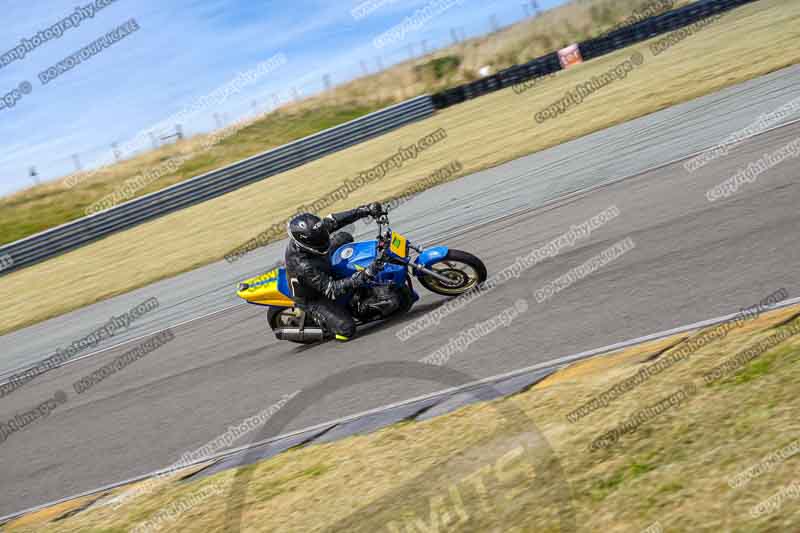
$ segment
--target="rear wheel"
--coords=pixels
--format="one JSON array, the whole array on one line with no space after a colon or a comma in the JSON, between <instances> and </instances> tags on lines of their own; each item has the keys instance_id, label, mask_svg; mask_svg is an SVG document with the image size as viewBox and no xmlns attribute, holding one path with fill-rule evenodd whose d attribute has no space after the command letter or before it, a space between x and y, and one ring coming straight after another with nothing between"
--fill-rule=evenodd
<instances>
[{"instance_id":1,"label":"rear wheel","mask_svg":"<svg viewBox=\"0 0 800 533\"><path fill-rule=\"evenodd\" d=\"M487 271L483 262L475 256L466 252L450 249L446 257L427 267L452 281L448 283L431 276L423 275L419 278L421 284L434 293L449 296L458 296L471 290L487 279Z\"/></svg>"},{"instance_id":2,"label":"rear wheel","mask_svg":"<svg viewBox=\"0 0 800 533\"><path fill-rule=\"evenodd\" d=\"M267 317L268 324L273 331L285 328L299 328L303 322L303 318L305 314L305 327L319 327L312 317L307 315L303 310L295 307L289 308L279 308L271 307L268 312ZM301 344L312 344L318 341L299 341L289 340L289 342L295 342Z\"/></svg>"}]
</instances>

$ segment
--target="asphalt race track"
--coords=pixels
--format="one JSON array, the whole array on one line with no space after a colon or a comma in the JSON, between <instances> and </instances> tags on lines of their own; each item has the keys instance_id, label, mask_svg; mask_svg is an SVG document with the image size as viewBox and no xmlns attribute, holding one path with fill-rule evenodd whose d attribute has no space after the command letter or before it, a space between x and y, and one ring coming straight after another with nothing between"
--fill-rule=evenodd
<instances>
[{"instance_id":1,"label":"asphalt race track","mask_svg":"<svg viewBox=\"0 0 800 533\"><path fill-rule=\"evenodd\" d=\"M279 246L271 246L233 266L221 263L0 339L5 372L49 355L55 347L164 289L167 306L135 327L129 339L220 309L219 313L174 327L174 340L78 396L71 385L137 343L111 349L50 372L0 400L0 423L64 391L68 399L46 418L37 420L0 443L0 476L6 489L0 496L1 515L161 468L291 393L308 388L328 376L365 362L416 361L441 347L462 330L498 314L522 297L530 307L507 328L498 330L452 357L448 365L477 379L551 360L565 355L737 311L784 287L792 298L800 295L798 228L800 224L800 162L792 158L766 172L728 198L710 203L705 192L764 155L800 138L800 122L752 138L722 158L689 175L680 162L664 164L712 144L795 97L800 70L790 69L461 180L423 195L398 210L396 228L424 241L437 241L475 253L485 260L491 274L612 205L618 207L620 216L565 250L404 343L394 336L406 323L444 300L423 290L423 300L410 317L372 328L350 343L301 347L276 341L265 329L264 310L236 303L231 294L235 281L269 263ZM398 378L381 380L337 391L293 422L292 430L438 390L434 383ZM541 304L532 296L536 290L628 236L636 248ZM189 280L202 275L209 281L195 300L186 304ZM591 186L595 188L537 207L571 191Z\"/></svg>"},{"instance_id":2,"label":"asphalt race track","mask_svg":"<svg viewBox=\"0 0 800 533\"><path fill-rule=\"evenodd\" d=\"M484 222L519 210L539 206L571 192L636 174L687 156L717 143L732 133L753 123L760 114L774 111L798 96L796 88L800 85L800 65L739 85L496 167L428 191L403 206L392 217L393 226L417 241L434 242L466 226ZM241 303L232 290L238 281L261 273L283 256L284 243L277 243L252 253L234 264L222 261L47 321L0 338L0 377L41 360L106 323L112 315L119 315L151 297L158 297L162 307L133 324L129 330L100 345L100 349ZM374 227L357 226L361 233L369 238L374 237ZM253 237L267 227L254 222ZM800 112L785 119L799 119Z\"/></svg>"}]
</instances>

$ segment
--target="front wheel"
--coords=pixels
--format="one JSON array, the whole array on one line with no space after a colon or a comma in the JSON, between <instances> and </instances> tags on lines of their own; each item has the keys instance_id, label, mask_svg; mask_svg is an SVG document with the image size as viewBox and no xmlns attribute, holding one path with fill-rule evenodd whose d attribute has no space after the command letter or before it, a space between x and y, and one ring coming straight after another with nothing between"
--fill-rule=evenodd
<instances>
[{"instance_id":1,"label":"front wheel","mask_svg":"<svg viewBox=\"0 0 800 533\"><path fill-rule=\"evenodd\" d=\"M478 257L466 252L451 249L444 258L432 264L428 268L452 280L450 283L422 274L419 279L421 284L429 290L437 294L448 296L458 296L471 290L487 279L487 271L485 265Z\"/></svg>"}]
</instances>

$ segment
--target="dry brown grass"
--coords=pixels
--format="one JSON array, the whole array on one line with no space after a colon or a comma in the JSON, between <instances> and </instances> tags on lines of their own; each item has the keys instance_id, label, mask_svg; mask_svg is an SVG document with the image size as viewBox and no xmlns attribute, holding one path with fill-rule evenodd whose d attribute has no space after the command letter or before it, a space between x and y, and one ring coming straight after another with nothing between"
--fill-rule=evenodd
<instances>
[{"instance_id":1,"label":"dry brown grass","mask_svg":"<svg viewBox=\"0 0 800 533\"><path fill-rule=\"evenodd\" d=\"M640 370L650 357L682 339L678 337L577 364L531 390L507 399L471 406L427 422L401 424L331 444L295 449L244 469L251 475L244 502L233 504L227 489L166 524L161 531L187 533L226 530L225 509L230 504L243 515L243 532L320 532L338 523L347 532L397 531L387 528L394 521L400 531L472 531L559 532L561 527L556 512L565 503L553 496L568 486L579 531L638 532L658 521L665 531L732 532L795 532L800 524L800 501L789 499L771 515L752 519L750 509L795 481L800 455L787 459L741 488L732 488L727 481L800 438L798 383L800 379L800 336L794 336L759 356L736 373L707 386L701 376L722 361L776 333L776 326L793 317L792 325L800 325L797 307L768 314L732 331L574 424L566 420L568 412ZM45 532L122 532L156 515L164 507L215 483L229 489L236 471L226 471L190 484L166 483L151 496L129 500L117 513L108 508L93 508L60 522L52 522L53 513L46 511L6 526L8 533ZM690 402L656 416L606 450L589 451L589 443L645 406L651 405L692 382L699 390ZM547 445L530 440L533 423L546 439ZM508 452L526 448L531 454L519 457ZM546 447L555 452L555 462L547 462ZM450 527L436 529L450 514ZM556 462L564 473L559 478ZM458 507L456 493L464 503Z\"/></svg>"},{"instance_id":2,"label":"dry brown grass","mask_svg":"<svg viewBox=\"0 0 800 533\"><path fill-rule=\"evenodd\" d=\"M727 14L722 20L654 59L645 44L604 57L562 73L520 96L508 89L440 112L435 117L188 209L177 212L0 279L0 289L6 296L6 311L0 318L0 334L221 259L226 253L294 213L296 208L391 155L401 145L406 145L439 128L447 130L448 138L420 156L416 161L353 193L347 200L331 206L333 211L396 195L422 177L452 161L460 159L466 175L668 107L798 62L800 51L795 44L800 34L800 3L781 0L763 0ZM532 116L544 106L561 97L565 90L619 63L634 50L645 52L646 62L626 79L609 86L557 119L538 126ZM40 291L41 280L47 280L48 291Z\"/></svg>"},{"instance_id":3,"label":"dry brown grass","mask_svg":"<svg viewBox=\"0 0 800 533\"><path fill-rule=\"evenodd\" d=\"M84 216L87 207L121 187L125 181L152 170L170 159L187 156L191 159L174 172L169 172L147 187L137 191L133 198L161 189L189 178L224 166L280 145L417 95L434 92L476 78L478 69L485 66L501 69L551 52L556 46L586 38L625 18L647 0L593 0L583 3L572 3L548 12L536 19L530 19L485 37L473 39L391 67L382 72L354 80L323 94L281 106L275 113L243 120L248 127L211 150L200 149L210 135L199 135L174 145L168 145L91 173L81 173L56 182L42 184L0 199L0 244L7 243ZM418 76L417 68L437 59L455 56L461 58L461 66L440 78L432 77L429 70ZM80 184L68 189L62 184L74 179Z\"/></svg>"},{"instance_id":4,"label":"dry brown grass","mask_svg":"<svg viewBox=\"0 0 800 533\"><path fill-rule=\"evenodd\" d=\"M469 39L455 46L448 47L414 60L401 63L381 73L356 80L338 87L334 91L300 103L298 107L313 107L325 102L341 102L396 99L400 100L409 96L435 92L479 78L478 70L488 65L494 72L535 59L567 45L597 36L626 20L632 13L652 3L652 0L590 0L581 2L571 2L561 7L545 12L541 16L525 20L484 37ZM417 75L416 68L435 59L456 56L462 60L458 69L442 79L437 80ZM686 0L675 0L673 4L675 8L691 3Z\"/></svg>"},{"instance_id":5,"label":"dry brown grass","mask_svg":"<svg viewBox=\"0 0 800 533\"><path fill-rule=\"evenodd\" d=\"M269 114L265 118L246 120L228 130L238 132L218 143L212 141L211 135L200 135L178 142L104 168L92 173L84 173L67 178L79 181L75 187L67 188L67 180L46 183L0 199L0 244L10 242L84 216L91 205L121 189L126 180L156 171L163 176L136 192L132 197L116 200L120 203L164 188L187 179L228 165L258 153L366 114L377 109L379 105L371 107L351 103L332 107L322 107L313 112L306 110L281 111ZM214 143L210 150L202 147L208 143Z\"/></svg>"}]
</instances>

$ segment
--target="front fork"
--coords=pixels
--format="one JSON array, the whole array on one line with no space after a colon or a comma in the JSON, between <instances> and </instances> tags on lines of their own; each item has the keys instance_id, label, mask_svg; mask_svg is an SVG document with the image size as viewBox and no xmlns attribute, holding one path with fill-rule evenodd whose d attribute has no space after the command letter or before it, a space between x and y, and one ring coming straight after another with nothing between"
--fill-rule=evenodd
<instances>
[{"instance_id":1,"label":"front fork","mask_svg":"<svg viewBox=\"0 0 800 533\"><path fill-rule=\"evenodd\" d=\"M423 273L444 283L452 283L453 280L421 265L408 259L404 261L406 265L419 273ZM409 248L420 254L422 253L422 249L408 241L407 244Z\"/></svg>"},{"instance_id":2,"label":"front fork","mask_svg":"<svg viewBox=\"0 0 800 533\"><path fill-rule=\"evenodd\" d=\"M452 284L453 280L436 272L432 270L422 266L415 263L409 263L409 266L416 270L447 284Z\"/></svg>"}]
</instances>

